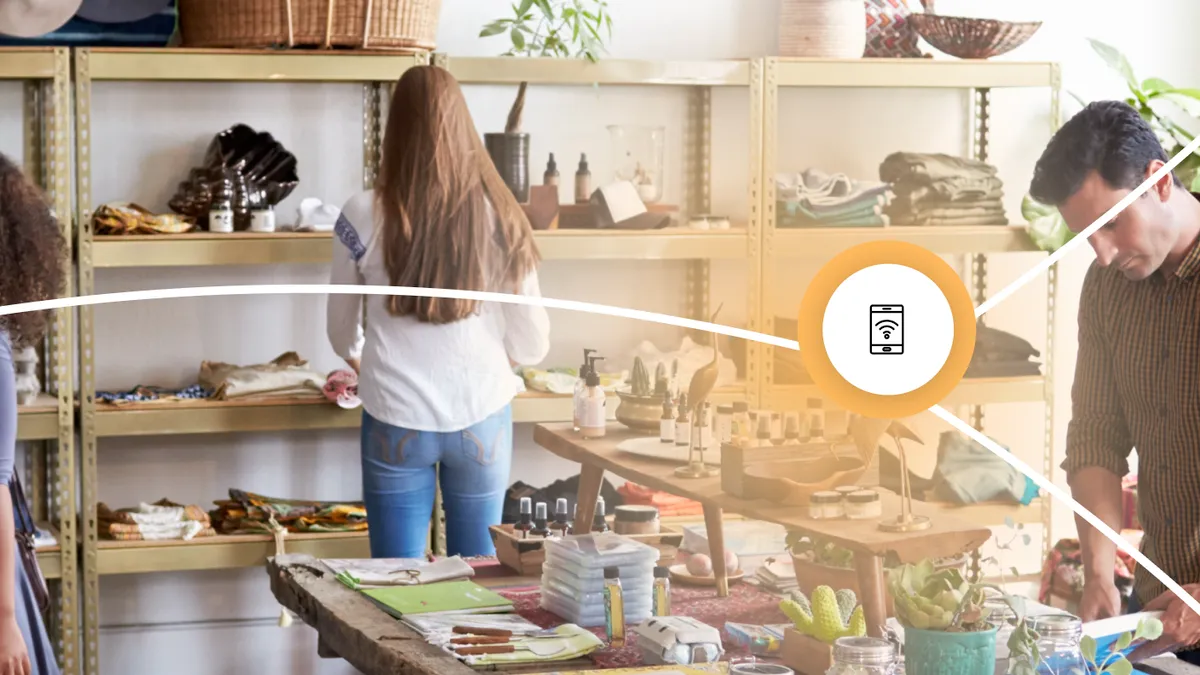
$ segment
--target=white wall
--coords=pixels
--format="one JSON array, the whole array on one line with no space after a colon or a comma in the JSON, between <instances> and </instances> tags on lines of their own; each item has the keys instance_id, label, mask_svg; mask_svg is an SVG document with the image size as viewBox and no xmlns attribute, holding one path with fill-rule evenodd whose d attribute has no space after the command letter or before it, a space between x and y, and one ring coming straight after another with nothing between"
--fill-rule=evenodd
<instances>
[{"instance_id":1,"label":"white wall","mask_svg":"<svg viewBox=\"0 0 1200 675\"><path fill-rule=\"evenodd\" d=\"M129 200L160 210L214 133L240 121L270 131L298 156L302 186L279 210L286 217L301 197L314 196L339 204L360 186L361 97L359 87L339 85L256 85L98 83L93 90L93 202ZM353 671L342 662L317 660L313 632L302 625L283 631L272 624L277 611L261 569L238 571L146 575L102 578L101 668L107 673L277 673L334 675ZM125 388L141 383L180 385L192 382L201 359L259 363L292 348L323 369L340 365L324 341L324 307L317 298L206 299L107 306L96 309L97 388ZM99 446L100 499L116 507L164 497L207 505L232 487L285 496L333 499L360 496L355 433L329 432L104 440ZM880 160L892 150L960 152L965 149L965 100L961 94L940 92L803 91L781 95L780 170L797 170L811 165L873 177ZM941 12L1043 19L1043 30L1010 58L1060 60L1067 87L1090 97L1121 96L1121 85L1085 45L1087 35L1105 39L1127 51L1141 76L1155 75L1194 86L1200 73L1184 50L1199 9L1184 0L1133 3L940 0ZM616 33L610 52L613 57L682 59L755 57L775 53L777 0L620 0L612 3ZM525 127L533 133L533 174L538 175L548 152L555 152L566 184L579 152L587 151L597 180L607 169L605 124L638 121L660 122L670 129L672 181L667 199L678 195L685 100L682 91L533 88L526 108ZM684 267L675 264L548 262L542 271L544 294L670 312L679 312ZM1039 91L995 94L991 159L1002 167L1013 219L1035 160L1048 137L1048 96ZM741 92L714 93L713 209L744 218L746 211L748 104ZM547 363L577 365L581 347L595 347L615 359L644 338L670 349L678 335L659 326L555 312L555 347ZM319 266L271 269L102 270L96 274L96 292L208 284L325 281ZM1075 297L1091 251L1085 248L1062 264L1058 326L1056 445L1061 455L1072 374ZM504 3L446 0L437 48L450 54L489 56L503 51L503 39L478 40L479 26L504 13ZM1041 406L994 406L988 413L989 431L1040 468ZM988 316L989 323L1042 344L1044 282L1040 280ZM574 467L535 447L522 429L513 478L539 484L571 474ZM501 128L513 91L508 87L467 87L480 132ZM726 321L739 322L747 309L738 265L719 268L713 285L727 307ZM19 153L19 88L5 89L0 147ZM1037 254L991 259L993 289L1038 261ZM792 316L808 269L780 279L776 311ZM1054 537L1071 536L1069 513L1057 517Z\"/></svg>"}]
</instances>

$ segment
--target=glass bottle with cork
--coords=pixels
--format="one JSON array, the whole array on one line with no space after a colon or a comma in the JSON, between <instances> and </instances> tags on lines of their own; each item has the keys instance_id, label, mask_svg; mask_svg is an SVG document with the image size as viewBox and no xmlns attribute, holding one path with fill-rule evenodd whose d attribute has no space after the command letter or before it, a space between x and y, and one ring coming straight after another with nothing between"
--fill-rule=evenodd
<instances>
[{"instance_id":1,"label":"glass bottle with cork","mask_svg":"<svg viewBox=\"0 0 1200 675\"><path fill-rule=\"evenodd\" d=\"M624 647L625 639L625 622L622 584L619 579L619 567L605 567L603 572L604 578L604 601L606 633L610 647L619 648Z\"/></svg>"}]
</instances>

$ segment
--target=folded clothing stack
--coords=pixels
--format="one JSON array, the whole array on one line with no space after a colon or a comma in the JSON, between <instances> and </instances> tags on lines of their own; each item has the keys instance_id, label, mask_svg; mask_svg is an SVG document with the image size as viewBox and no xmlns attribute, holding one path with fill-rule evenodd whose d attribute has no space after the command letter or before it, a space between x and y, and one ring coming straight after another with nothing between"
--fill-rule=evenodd
<instances>
[{"instance_id":1,"label":"folded clothing stack","mask_svg":"<svg viewBox=\"0 0 1200 675\"><path fill-rule=\"evenodd\" d=\"M293 500L268 497L235 489L229 489L230 499L214 501L218 508L209 513L222 534L272 534L278 525L292 532L342 532L367 530L367 514L363 502L352 502Z\"/></svg>"},{"instance_id":2,"label":"folded clothing stack","mask_svg":"<svg viewBox=\"0 0 1200 675\"><path fill-rule=\"evenodd\" d=\"M815 227L854 227L883 226L889 224L884 209L890 201L890 188L886 183L853 180L844 174L829 174L810 168L798 174L779 174L776 178L777 225L782 228Z\"/></svg>"},{"instance_id":3,"label":"folded clothing stack","mask_svg":"<svg viewBox=\"0 0 1200 675\"><path fill-rule=\"evenodd\" d=\"M986 326L980 321L976 329L976 341L973 356L964 376L968 378L1036 376L1041 373L1041 364L1031 359L1041 356L1040 352L1027 341L1015 335Z\"/></svg>"},{"instance_id":4,"label":"folded clothing stack","mask_svg":"<svg viewBox=\"0 0 1200 675\"><path fill-rule=\"evenodd\" d=\"M1008 225L1003 205L1003 185L995 168L986 162L939 153L895 152L884 159L879 170L880 179L891 186L893 197L884 210L892 225L907 226L942 225L947 226Z\"/></svg>"},{"instance_id":5,"label":"folded clothing stack","mask_svg":"<svg viewBox=\"0 0 1200 675\"><path fill-rule=\"evenodd\" d=\"M198 537L213 536L217 534L212 526L209 515L199 506L177 504L165 498L153 503L141 503L136 507L113 510L102 502L97 504L97 518L99 525L99 534L101 538L126 541L180 540L188 540Z\"/></svg>"}]
</instances>

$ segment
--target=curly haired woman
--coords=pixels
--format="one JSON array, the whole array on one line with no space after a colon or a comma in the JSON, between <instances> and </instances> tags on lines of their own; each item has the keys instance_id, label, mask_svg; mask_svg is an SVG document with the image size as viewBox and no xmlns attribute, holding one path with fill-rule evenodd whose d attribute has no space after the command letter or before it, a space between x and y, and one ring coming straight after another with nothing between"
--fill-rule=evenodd
<instances>
[{"instance_id":1,"label":"curly haired woman","mask_svg":"<svg viewBox=\"0 0 1200 675\"><path fill-rule=\"evenodd\" d=\"M18 416L13 350L37 343L45 334L48 318L46 312L27 312L0 317L0 675L56 675L60 672L30 581L21 562L16 543L14 514L9 482L13 476ZM65 244L59 225L41 191L12 160L0 153L0 306L54 299L63 291L64 278Z\"/></svg>"}]
</instances>

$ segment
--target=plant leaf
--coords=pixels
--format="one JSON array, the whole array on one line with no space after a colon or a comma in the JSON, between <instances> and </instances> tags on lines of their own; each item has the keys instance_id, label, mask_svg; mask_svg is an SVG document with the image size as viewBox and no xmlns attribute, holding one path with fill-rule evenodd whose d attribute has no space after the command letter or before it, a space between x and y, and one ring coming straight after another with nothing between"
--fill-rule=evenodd
<instances>
[{"instance_id":1,"label":"plant leaf","mask_svg":"<svg viewBox=\"0 0 1200 675\"><path fill-rule=\"evenodd\" d=\"M1131 645L1133 640L1133 634L1129 632L1125 632L1119 636L1116 642L1116 649L1119 651L1123 651Z\"/></svg>"},{"instance_id":2,"label":"plant leaf","mask_svg":"<svg viewBox=\"0 0 1200 675\"><path fill-rule=\"evenodd\" d=\"M1175 88L1169 87L1161 90L1161 93L1179 95L1194 99L1200 100L1200 89L1190 88Z\"/></svg>"},{"instance_id":3,"label":"plant leaf","mask_svg":"<svg viewBox=\"0 0 1200 675\"><path fill-rule=\"evenodd\" d=\"M1132 675L1132 665L1126 658L1122 657L1108 666L1105 670L1105 672L1111 675Z\"/></svg>"},{"instance_id":4,"label":"plant leaf","mask_svg":"<svg viewBox=\"0 0 1200 675\"><path fill-rule=\"evenodd\" d=\"M534 0L545 16L546 20L553 20L554 16L554 9L548 0Z\"/></svg>"},{"instance_id":5,"label":"plant leaf","mask_svg":"<svg viewBox=\"0 0 1200 675\"><path fill-rule=\"evenodd\" d=\"M1163 623L1158 619L1150 617L1140 620L1136 630L1135 638L1141 640L1153 640L1157 639L1162 635L1163 629Z\"/></svg>"},{"instance_id":6,"label":"plant leaf","mask_svg":"<svg viewBox=\"0 0 1200 675\"><path fill-rule=\"evenodd\" d=\"M511 20L507 19L500 19L487 24L480 32L479 37L492 37L506 31Z\"/></svg>"},{"instance_id":7,"label":"plant leaf","mask_svg":"<svg viewBox=\"0 0 1200 675\"><path fill-rule=\"evenodd\" d=\"M1028 546L1031 542L1031 537L1032 536L1027 533L1022 535L1022 538L1024 545Z\"/></svg>"},{"instance_id":8,"label":"plant leaf","mask_svg":"<svg viewBox=\"0 0 1200 675\"><path fill-rule=\"evenodd\" d=\"M1004 519L1004 523L1006 527L1011 529L1015 527L1015 521L1010 517L1006 516Z\"/></svg>"},{"instance_id":9,"label":"plant leaf","mask_svg":"<svg viewBox=\"0 0 1200 675\"><path fill-rule=\"evenodd\" d=\"M526 39L519 26L514 26L510 32L510 36L514 47L517 51L522 51L526 49Z\"/></svg>"},{"instance_id":10,"label":"plant leaf","mask_svg":"<svg viewBox=\"0 0 1200 675\"><path fill-rule=\"evenodd\" d=\"M1160 78L1152 77L1144 80L1141 84L1141 89L1149 96L1153 96L1158 93L1173 89L1171 84Z\"/></svg>"},{"instance_id":11,"label":"plant leaf","mask_svg":"<svg viewBox=\"0 0 1200 675\"><path fill-rule=\"evenodd\" d=\"M1092 636L1084 635L1081 639L1080 645L1082 654L1087 661L1094 664L1097 651L1097 644L1095 640Z\"/></svg>"},{"instance_id":12,"label":"plant leaf","mask_svg":"<svg viewBox=\"0 0 1200 675\"><path fill-rule=\"evenodd\" d=\"M529 12L532 7L534 0L521 0L521 3L516 11L519 16L523 17Z\"/></svg>"},{"instance_id":13,"label":"plant leaf","mask_svg":"<svg viewBox=\"0 0 1200 675\"><path fill-rule=\"evenodd\" d=\"M1126 57L1116 48L1092 38L1087 38L1093 49L1104 60L1107 65L1117 71L1125 80L1131 91L1140 93L1139 84L1134 75L1133 69Z\"/></svg>"}]
</instances>

